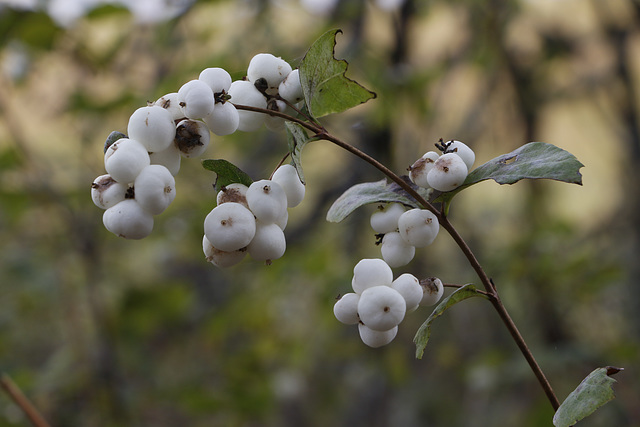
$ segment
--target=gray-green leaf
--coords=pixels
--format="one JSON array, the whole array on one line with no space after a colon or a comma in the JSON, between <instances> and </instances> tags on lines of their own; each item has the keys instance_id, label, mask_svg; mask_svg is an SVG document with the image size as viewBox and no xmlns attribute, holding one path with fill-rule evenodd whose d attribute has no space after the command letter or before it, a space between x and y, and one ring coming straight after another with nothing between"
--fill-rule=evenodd
<instances>
[{"instance_id":1,"label":"gray-green leaf","mask_svg":"<svg viewBox=\"0 0 640 427\"><path fill-rule=\"evenodd\" d=\"M421 326L414 337L414 342L416 345L416 358L421 359L431 334L431 324L435 319L439 317L448 309L459 302L474 297L480 297L487 298L484 294L478 292L476 287L470 283L459 288L447 297L443 299Z\"/></svg>"},{"instance_id":2,"label":"gray-green leaf","mask_svg":"<svg viewBox=\"0 0 640 427\"><path fill-rule=\"evenodd\" d=\"M419 207L416 201L408 197L405 191L397 183L387 183L386 178L376 182L361 183L353 186L344 192L332 205L327 213L326 219L330 222L340 222L355 210L364 205L374 203L381 203L394 202L415 208ZM411 185L427 200L431 190L420 188L411 183Z\"/></svg>"},{"instance_id":3,"label":"gray-green leaf","mask_svg":"<svg viewBox=\"0 0 640 427\"><path fill-rule=\"evenodd\" d=\"M597 409L615 397L611 386L617 381L610 376L622 370L621 368L607 367L596 369L587 376L573 392L571 392L564 402L560 405L553 418L553 424L557 427L569 427L591 414Z\"/></svg>"},{"instance_id":4,"label":"gray-green leaf","mask_svg":"<svg viewBox=\"0 0 640 427\"><path fill-rule=\"evenodd\" d=\"M220 191L224 187L234 183L240 183L249 186L253 182L249 175L236 166L224 159L208 159L201 161L204 168L215 173L216 174L216 178L214 182L214 187L216 192Z\"/></svg>"},{"instance_id":5,"label":"gray-green leaf","mask_svg":"<svg viewBox=\"0 0 640 427\"><path fill-rule=\"evenodd\" d=\"M300 78L306 103L311 114L317 118L333 113L338 113L356 106L376 97L376 94L368 90L356 82L344 76L349 65L343 60L337 60L334 56L334 50L336 42L336 36L341 30L330 30L322 35L318 40L313 43L300 64Z\"/></svg>"},{"instance_id":6,"label":"gray-green leaf","mask_svg":"<svg viewBox=\"0 0 640 427\"><path fill-rule=\"evenodd\" d=\"M305 181L301 161L302 149L310 141L304 128L297 123L286 121L285 123L285 127L287 134L288 143L291 159L294 166L302 183L305 184Z\"/></svg>"}]
</instances>

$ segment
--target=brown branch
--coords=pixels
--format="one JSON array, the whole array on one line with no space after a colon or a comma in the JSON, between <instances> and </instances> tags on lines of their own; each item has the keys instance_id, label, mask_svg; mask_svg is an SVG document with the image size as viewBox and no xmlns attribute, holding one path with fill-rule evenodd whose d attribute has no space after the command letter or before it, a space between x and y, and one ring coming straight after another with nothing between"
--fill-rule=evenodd
<instances>
[{"instance_id":1,"label":"brown branch","mask_svg":"<svg viewBox=\"0 0 640 427\"><path fill-rule=\"evenodd\" d=\"M9 396L13 400L15 404L19 406L32 423L34 427L50 427L50 425L43 417L35 407L22 392L16 384L11 379L8 375L4 374L0 377L0 386Z\"/></svg>"}]
</instances>

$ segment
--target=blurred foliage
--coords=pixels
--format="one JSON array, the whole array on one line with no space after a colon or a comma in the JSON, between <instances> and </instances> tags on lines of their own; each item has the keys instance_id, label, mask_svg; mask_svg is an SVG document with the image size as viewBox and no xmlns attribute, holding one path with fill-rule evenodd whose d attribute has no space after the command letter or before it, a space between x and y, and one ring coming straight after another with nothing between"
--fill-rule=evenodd
<instances>
[{"instance_id":1,"label":"blurred foliage","mask_svg":"<svg viewBox=\"0 0 640 427\"><path fill-rule=\"evenodd\" d=\"M108 233L88 195L91 181L103 172L102 148L108 132L125 129L129 114L145 102L174 91L208 66L221 66L240 79L253 53L272 52L297 66L309 45L324 31L340 27L335 56L349 60L349 76L377 93L377 99L346 113L322 119L330 130L401 172L441 137L463 140L475 149L479 164L532 140L550 142L572 153L584 164L584 188L556 183L520 183L508 188L487 182L457 196L450 215L489 272L561 400L594 368L610 364L629 368L615 379L617 398L580 424L586 426L640 426L640 384L633 370L640 365L640 292L637 285L640 232L638 85L640 19L637 3L630 0L588 1L407 1L391 12L369 1L339 1L327 15L315 16L294 0L196 1L171 21L142 25L125 9L105 5L61 29L44 13L0 7L0 370L9 374L55 426L327 426L441 426L550 425L553 412L524 361L488 304L480 298L463 302L439 318L423 360L416 360L412 336L431 311L422 309L406 318L394 343L376 351L361 344L356 329L338 323L331 312L336 295L348 291L353 267L360 258L380 256L364 210L340 224L325 224L324 217L333 200L354 183L381 179L375 171L332 146L310 144L301 156L308 188L305 203L290 213L287 255L269 267L249 261L223 272L206 263L201 251L202 221L215 202L211 175L196 161L184 161L177 179L178 198L157 220L153 235L142 241L123 241ZM263 132L215 138L207 157L228 159L257 180L269 175L287 150L286 134ZM436 275L453 284L476 280L450 239L443 234L404 270L422 277ZM6 395L0 394L0 426L26 426L28 421Z\"/></svg>"}]
</instances>

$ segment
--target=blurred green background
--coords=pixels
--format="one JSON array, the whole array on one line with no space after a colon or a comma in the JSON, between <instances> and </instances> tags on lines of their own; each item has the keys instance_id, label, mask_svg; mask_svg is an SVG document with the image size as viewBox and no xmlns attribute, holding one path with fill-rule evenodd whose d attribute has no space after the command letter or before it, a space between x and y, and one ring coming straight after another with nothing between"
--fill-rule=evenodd
<instances>
[{"instance_id":1,"label":"blurred green background","mask_svg":"<svg viewBox=\"0 0 640 427\"><path fill-rule=\"evenodd\" d=\"M349 75L377 93L377 99L343 114L322 120L329 130L401 172L440 138L463 140L477 152L476 166L534 139L551 143L574 153L584 164L584 187L554 182L522 182L509 187L486 182L458 195L450 213L453 220L501 291L503 299L561 400L594 368L611 364L627 369L617 376L616 398L580 426L640 426L640 257L640 6L633 0L425 1L341 0L140 1L100 4L96 1L0 1L0 370L12 377L54 426L550 426L553 412L537 382L490 305L480 299L463 302L437 321L423 360L414 359L413 335L431 311L424 307L406 317L394 342L383 349L370 349L360 342L356 327L341 325L331 313L336 295L349 291L353 267L360 258L380 256L367 220L373 209L362 209L338 225L323 221L331 202L353 183L382 179L376 170L325 142L310 145L302 156L308 185L305 203L290 212L287 255L269 266L249 260L225 271L206 263L201 248L203 219L214 205L213 178L196 160L183 160L174 204L156 220L154 233L143 241L125 241L107 232L89 194L91 180L104 173L102 146L110 130L126 131L128 116L138 107L178 88L208 66L221 66L240 79L254 53L271 52L297 66L309 45L327 29L341 28L335 55L350 62ZM214 138L206 157L231 160L257 179L267 177L287 150L285 134L265 131ZM460 284L478 281L449 237L443 232L432 246L418 251L415 261L398 271ZM0 393L0 426L27 426L28 420L6 394Z\"/></svg>"}]
</instances>

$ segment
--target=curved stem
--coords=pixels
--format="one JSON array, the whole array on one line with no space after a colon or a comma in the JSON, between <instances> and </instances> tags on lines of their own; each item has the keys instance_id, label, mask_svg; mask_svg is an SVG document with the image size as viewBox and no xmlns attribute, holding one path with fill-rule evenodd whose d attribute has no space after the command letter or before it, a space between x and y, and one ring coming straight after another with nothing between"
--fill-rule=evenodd
<instances>
[{"instance_id":1,"label":"curved stem","mask_svg":"<svg viewBox=\"0 0 640 427\"><path fill-rule=\"evenodd\" d=\"M518 347L525 358L545 393L554 410L558 409L560 404L549 382L501 300L494 284L484 270L471 249L449 220L445 213L438 210L398 175L377 160L353 146L330 134L322 127L277 111L241 105L236 105L236 108L263 113L283 118L296 123L311 131L318 137L334 144L357 156L372 165L397 184L417 201L421 205L436 215L441 225L449 234L461 250L476 273L485 289L490 301Z\"/></svg>"},{"instance_id":2,"label":"curved stem","mask_svg":"<svg viewBox=\"0 0 640 427\"><path fill-rule=\"evenodd\" d=\"M44 418L37 409L12 380L8 375L2 374L0 377L0 387L5 390L5 391L13 401L24 413L33 425L35 427L50 427L49 423Z\"/></svg>"}]
</instances>

